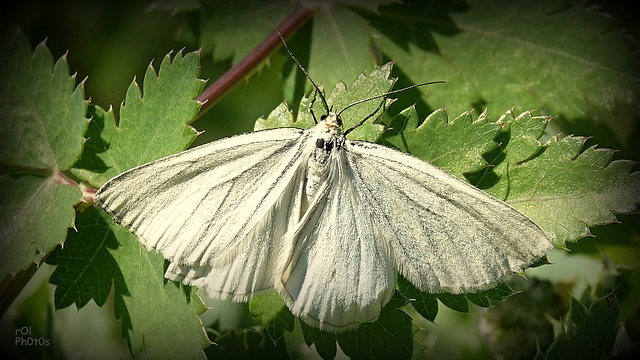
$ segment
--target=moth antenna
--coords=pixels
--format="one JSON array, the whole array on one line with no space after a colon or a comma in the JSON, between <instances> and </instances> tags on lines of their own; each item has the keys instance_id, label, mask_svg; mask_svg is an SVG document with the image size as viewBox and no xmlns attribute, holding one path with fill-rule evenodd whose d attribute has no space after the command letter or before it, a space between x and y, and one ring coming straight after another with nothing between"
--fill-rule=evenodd
<instances>
[{"instance_id":1,"label":"moth antenna","mask_svg":"<svg viewBox=\"0 0 640 360\"><path fill-rule=\"evenodd\" d=\"M425 85L441 83L446 83L443 81L432 81L434 82L429 82L412 85L404 88L392 91L357 101L348 105L337 113L338 117L344 111L349 108L355 105L378 98L410 89ZM342 134L346 135L363 124L376 113L382 107L385 102L383 100L378 107L369 115L363 119L354 126L348 129Z\"/></svg>"},{"instance_id":2,"label":"moth antenna","mask_svg":"<svg viewBox=\"0 0 640 360\"><path fill-rule=\"evenodd\" d=\"M357 128L363 124L370 118L374 116L382 107L385 103L385 101L382 101L375 110L366 117L362 119L359 123L352 127L344 131L343 134L345 136L349 133Z\"/></svg>"},{"instance_id":3,"label":"moth antenna","mask_svg":"<svg viewBox=\"0 0 640 360\"><path fill-rule=\"evenodd\" d=\"M445 83L445 81L433 81L431 82L427 82L413 85L403 88L395 90L367 98L359 100L348 105L338 112L337 115L340 115L344 111L349 108L358 104L366 102L375 99L387 96L393 94L397 93L414 88L426 85L442 83Z\"/></svg>"},{"instance_id":4,"label":"moth antenna","mask_svg":"<svg viewBox=\"0 0 640 360\"><path fill-rule=\"evenodd\" d=\"M330 110L327 102L319 87L317 86L303 66L290 50L283 36L280 32L275 22L271 16L269 16L275 28L275 29L281 40L285 49L289 55L296 64L315 88L319 94L323 104L328 114Z\"/></svg>"}]
</instances>

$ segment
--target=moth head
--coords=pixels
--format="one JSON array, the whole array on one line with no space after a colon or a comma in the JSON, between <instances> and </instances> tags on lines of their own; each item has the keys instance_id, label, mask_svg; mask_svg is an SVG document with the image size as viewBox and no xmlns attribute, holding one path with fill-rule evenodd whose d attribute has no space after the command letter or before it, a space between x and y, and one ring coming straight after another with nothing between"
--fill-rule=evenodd
<instances>
[{"instance_id":1,"label":"moth head","mask_svg":"<svg viewBox=\"0 0 640 360\"><path fill-rule=\"evenodd\" d=\"M342 126L342 120L339 114L332 111L329 111L326 115L322 115L320 119L328 128L341 128Z\"/></svg>"}]
</instances>

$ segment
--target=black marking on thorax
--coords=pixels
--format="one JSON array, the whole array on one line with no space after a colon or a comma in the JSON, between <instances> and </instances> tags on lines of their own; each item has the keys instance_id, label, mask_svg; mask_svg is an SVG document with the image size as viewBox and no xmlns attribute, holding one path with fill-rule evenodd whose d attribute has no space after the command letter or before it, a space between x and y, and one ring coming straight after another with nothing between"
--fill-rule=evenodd
<instances>
[{"instance_id":1,"label":"black marking on thorax","mask_svg":"<svg viewBox=\"0 0 640 360\"><path fill-rule=\"evenodd\" d=\"M330 153L334 147L334 141L328 140L328 141L322 138L318 138L316 141L316 148L319 149L324 150L326 153Z\"/></svg>"}]
</instances>

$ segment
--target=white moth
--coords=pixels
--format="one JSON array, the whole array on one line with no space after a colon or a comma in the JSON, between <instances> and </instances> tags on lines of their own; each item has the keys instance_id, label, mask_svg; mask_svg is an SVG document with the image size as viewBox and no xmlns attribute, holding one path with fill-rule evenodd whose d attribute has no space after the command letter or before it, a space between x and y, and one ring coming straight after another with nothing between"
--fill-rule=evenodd
<instances>
[{"instance_id":1,"label":"white moth","mask_svg":"<svg viewBox=\"0 0 640 360\"><path fill-rule=\"evenodd\" d=\"M282 128L258 131L226 138L142 165L116 176L101 187L95 195L96 203L111 214L118 223L130 229L147 248L161 253L170 262L165 278L201 288L209 297L243 302L259 291L275 289L285 301L291 312L312 326L335 332L350 330L362 323L375 320L394 293L398 272L421 291L461 293L477 291L491 287L506 274L519 272L544 255L552 245L544 233L533 221L506 203L414 156L379 144L348 140L341 128L340 112L331 112L323 99L328 114L312 129Z\"/></svg>"}]
</instances>

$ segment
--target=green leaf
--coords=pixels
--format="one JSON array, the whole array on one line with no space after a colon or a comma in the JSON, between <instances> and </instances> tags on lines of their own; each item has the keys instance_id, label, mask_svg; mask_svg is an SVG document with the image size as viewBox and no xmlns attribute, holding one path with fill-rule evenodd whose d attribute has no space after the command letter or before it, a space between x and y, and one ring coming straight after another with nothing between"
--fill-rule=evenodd
<instances>
[{"instance_id":1,"label":"green leaf","mask_svg":"<svg viewBox=\"0 0 640 360\"><path fill-rule=\"evenodd\" d=\"M486 290L481 292L480 294L486 297L491 300L496 301L502 301L509 297L514 296L517 292L513 289L506 283L502 283L497 286L491 289Z\"/></svg>"},{"instance_id":2,"label":"green leaf","mask_svg":"<svg viewBox=\"0 0 640 360\"><path fill-rule=\"evenodd\" d=\"M576 299L572 298L570 314L563 328L563 332L555 339L545 354L547 360L558 359L593 359L606 358L611 355L617 332L617 323L620 311L616 299L611 294L611 297L603 298L588 306L581 303Z\"/></svg>"},{"instance_id":3,"label":"green leaf","mask_svg":"<svg viewBox=\"0 0 640 360\"><path fill-rule=\"evenodd\" d=\"M231 359L244 360L263 359L267 360L272 359L276 360L289 359L284 338L274 342L264 331L260 332L252 328L248 328L238 332L233 330L219 334L212 331L208 331L210 336L215 345L211 346L204 351L209 359Z\"/></svg>"},{"instance_id":4,"label":"green leaf","mask_svg":"<svg viewBox=\"0 0 640 360\"><path fill-rule=\"evenodd\" d=\"M308 104L311 99L304 97L301 102L300 109L296 120L285 102L281 103L278 107L271 112L266 119L262 117L255 121L254 131L284 127L295 127L303 129L314 127L313 119L309 113L307 117L302 115L308 113Z\"/></svg>"},{"instance_id":5,"label":"green leaf","mask_svg":"<svg viewBox=\"0 0 640 360\"><path fill-rule=\"evenodd\" d=\"M117 318L121 319L123 335L127 340L133 356L144 351L149 358L163 357L168 358L203 359L202 349L210 345L198 315L203 313L205 309L204 305L194 289L166 280L163 275L166 268L165 259L159 254L151 253L145 250L137 239L127 230L112 222L112 230L121 244L112 254L123 276L122 281L115 280L116 293L114 309ZM106 222L108 216L101 212Z\"/></svg>"},{"instance_id":6,"label":"green leaf","mask_svg":"<svg viewBox=\"0 0 640 360\"><path fill-rule=\"evenodd\" d=\"M543 145L539 140L551 118L543 116L535 116L529 111L524 112L516 117L510 109L498 119L497 123L503 126L495 140L500 146L485 154L484 156L492 167L486 168L481 171L468 176L469 180L474 184L500 199L507 199L510 185L509 181L510 177L509 170L532 157L541 150Z\"/></svg>"},{"instance_id":7,"label":"green leaf","mask_svg":"<svg viewBox=\"0 0 640 360\"><path fill-rule=\"evenodd\" d=\"M27 268L32 263L37 263L58 244L63 242L67 233L67 228L73 227L75 217L73 206L79 201L81 194L79 188L62 183L61 179L56 175L46 178L30 175L0 175L0 225L3 229L0 233L0 276Z\"/></svg>"},{"instance_id":8,"label":"green leaf","mask_svg":"<svg viewBox=\"0 0 640 360\"><path fill-rule=\"evenodd\" d=\"M55 303L58 308L75 303L79 308L92 299L99 305L103 305L113 283L114 291L114 311L117 318L121 320L123 337L128 341L132 356L144 352L150 358L164 357L169 358L203 358L202 349L210 345L198 315L204 312L205 307L198 295L190 288L164 279L165 261L161 255L147 252L130 232L117 224L106 214L96 208L88 208L78 214L78 234L69 237L64 248L57 249L47 261L58 266L49 280L58 285L55 292Z\"/></svg>"},{"instance_id":9,"label":"green leaf","mask_svg":"<svg viewBox=\"0 0 640 360\"><path fill-rule=\"evenodd\" d=\"M201 1L197 21L182 30L181 35L184 39L195 40L198 46L202 48L203 54L212 54L214 61L220 61L231 58L234 64L238 62L252 50L270 33L275 29L269 17L270 15L277 23L285 18L293 9L295 4L291 1L285 0L267 2L258 0L243 0L232 2L210 1Z\"/></svg>"},{"instance_id":10,"label":"green leaf","mask_svg":"<svg viewBox=\"0 0 640 360\"><path fill-rule=\"evenodd\" d=\"M484 156L494 166L469 176L470 181L491 194L506 201L530 217L547 233L557 246L564 246L565 241L572 241L590 235L589 227L617 221L615 215L635 213L640 202L640 172L633 172L634 163L626 160L611 161L614 150L591 147L581 152L585 138L567 136L563 138L555 137L543 144L539 141L550 118L540 116L533 116L531 112L525 112L515 117L510 110L497 121L505 125L495 140L500 143L499 147Z\"/></svg>"},{"instance_id":11,"label":"green leaf","mask_svg":"<svg viewBox=\"0 0 640 360\"><path fill-rule=\"evenodd\" d=\"M269 295L255 295L249 302L249 308L253 317L259 317L268 334L274 342L281 339L285 331L293 331L295 322L295 318L279 295L275 294L271 294Z\"/></svg>"},{"instance_id":12,"label":"green leaf","mask_svg":"<svg viewBox=\"0 0 640 360\"><path fill-rule=\"evenodd\" d=\"M53 57L44 43L39 44L32 54L29 42L21 31L16 31L10 39L3 39L0 50L0 137L0 162L11 175L0 175L0 229L0 276L27 268L31 263L37 262L57 245L63 243L68 228L74 225L73 206L80 201L81 193L74 183L59 172L69 168L79 156L84 142L83 134L87 127L87 121L84 116L86 109L82 84L75 86L75 76L70 76L66 57L62 57L54 64Z\"/></svg>"},{"instance_id":13,"label":"green leaf","mask_svg":"<svg viewBox=\"0 0 640 360\"><path fill-rule=\"evenodd\" d=\"M546 128L551 118L546 116L533 116L532 111L525 111L516 117L511 109L499 118L497 122L503 125L500 136L495 140L501 144L503 156L498 163L491 162L495 165L494 170L501 175L506 173L508 170L496 170L502 165L514 166L531 158L539 152L543 145L539 140L543 135Z\"/></svg>"},{"instance_id":14,"label":"green leaf","mask_svg":"<svg viewBox=\"0 0 640 360\"><path fill-rule=\"evenodd\" d=\"M115 278L122 282L123 275L111 252L119 248L118 241L113 232L109 231L100 214L96 209L87 209L78 213L76 224L77 230L70 230L63 247L58 247L47 257L46 263L57 266L48 281L56 286L54 300L55 308L60 309L75 304L79 310L92 299L99 306L104 306Z\"/></svg>"},{"instance_id":15,"label":"green leaf","mask_svg":"<svg viewBox=\"0 0 640 360\"><path fill-rule=\"evenodd\" d=\"M417 289L405 279L401 276L398 277L398 292L408 299L408 303L425 319L434 322L438 312L438 299L446 306L454 310L465 313L469 313L469 301L478 306L483 307L488 307L492 306L494 302L502 301L508 297L512 296L515 292L511 287L504 283L499 284L491 289L476 293L460 294L451 294L447 293L433 294L422 292Z\"/></svg>"},{"instance_id":16,"label":"green leaf","mask_svg":"<svg viewBox=\"0 0 640 360\"><path fill-rule=\"evenodd\" d=\"M438 299L446 306L450 308L459 312L465 313L469 313L469 305L467 300L464 294L441 293L437 295Z\"/></svg>"},{"instance_id":17,"label":"green leaf","mask_svg":"<svg viewBox=\"0 0 640 360\"><path fill-rule=\"evenodd\" d=\"M94 105L89 105L87 111L87 115L91 120L85 135L87 139L82 155L71 170L73 174L78 176L92 183L95 181L99 184L105 179L101 174L112 173L110 166L103 159L104 153L111 147L108 139L102 139L102 133L106 127L110 127L116 123L115 114L111 108L106 112L98 106Z\"/></svg>"},{"instance_id":18,"label":"green leaf","mask_svg":"<svg viewBox=\"0 0 640 360\"><path fill-rule=\"evenodd\" d=\"M383 308L377 321L362 324L355 330L344 333L335 334L323 331L300 322L306 344L310 347L314 345L319 355L324 359L333 359L337 354L336 340L344 353L352 359L387 359L391 358L398 359L411 359L414 349L413 334L418 330L412 326L411 319L399 307L406 305L406 298L397 292L393 299Z\"/></svg>"},{"instance_id":19,"label":"green leaf","mask_svg":"<svg viewBox=\"0 0 640 360\"><path fill-rule=\"evenodd\" d=\"M21 31L17 31L10 41L2 41L0 65L0 113L2 117L0 124L0 160L2 164L26 168L42 169L51 171L66 170L70 168L80 155L84 141L83 135L87 128L88 123L84 116L87 108L82 83L75 87L75 76L70 76L66 56L61 57L54 65L53 57L44 43L39 44L32 54L29 42Z\"/></svg>"},{"instance_id":20,"label":"green leaf","mask_svg":"<svg viewBox=\"0 0 640 360\"><path fill-rule=\"evenodd\" d=\"M472 293L466 294L467 299L474 304L478 306L487 308L493 305L493 302L497 302L502 301L517 293L510 286L505 283L500 283L500 284L491 289L476 293Z\"/></svg>"},{"instance_id":21,"label":"green leaf","mask_svg":"<svg viewBox=\"0 0 640 360\"><path fill-rule=\"evenodd\" d=\"M507 202L532 218L551 238L557 246L563 246L565 241L574 241L590 234L588 227L617 221L615 214L633 213L637 211L637 206L640 202L640 172L633 172L634 162L622 160L611 161L613 151L608 149L598 149L591 147L581 152L585 138L567 136L561 139L556 136L546 144L542 153L521 165L511 168L509 172L509 190Z\"/></svg>"},{"instance_id":22,"label":"green leaf","mask_svg":"<svg viewBox=\"0 0 640 360\"><path fill-rule=\"evenodd\" d=\"M346 355L353 359L411 359L413 352L413 335L415 331L411 322L411 318L402 311L393 305L404 304L404 299L396 294L397 301L393 300L383 308L377 321L360 325L356 330L350 332L338 334L337 337L340 347Z\"/></svg>"},{"instance_id":23,"label":"green leaf","mask_svg":"<svg viewBox=\"0 0 640 360\"><path fill-rule=\"evenodd\" d=\"M336 334L323 331L308 325L301 320L300 323L305 342L310 348L313 344L317 352L323 359L328 360L335 359L337 352L337 343Z\"/></svg>"},{"instance_id":24,"label":"green leaf","mask_svg":"<svg viewBox=\"0 0 640 360\"><path fill-rule=\"evenodd\" d=\"M93 108L89 111L94 117L88 131L90 137L80 160L73 169L73 173L95 185L100 185L116 175L135 166L184 150L195 138L197 133L188 123L192 122L199 110L200 105L194 99L200 94L205 82L199 78L199 55L195 52L184 54L178 52L172 59L169 53L162 61L157 75L151 64L147 69L144 80L144 96L136 81L132 83L127 92L125 101L120 111L120 120L117 126L112 110L105 113L102 109Z\"/></svg>"},{"instance_id":25,"label":"green leaf","mask_svg":"<svg viewBox=\"0 0 640 360\"><path fill-rule=\"evenodd\" d=\"M489 122L485 114L481 114L478 120L474 120L470 111L462 114L451 121L447 121L447 112L443 109L432 112L421 124L414 106L404 110L393 118L390 126L393 130L386 133L383 139L395 147L419 157L459 177L464 173L474 172L488 166L482 155L498 146L493 140L500 131L500 125Z\"/></svg>"},{"instance_id":26,"label":"green leaf","mask_svg":"<svg viewBox=\"0 0 640 360\"><path fill-rule=\"evenodd\" d=\"M431 294L423 292L415 288L410 282L400 275L398 278L398 282L397 286L398 292L408 299L408 305L412 306L423 318L431 322L435 321L438 311L438 301L437 303L438 295L436 294Z\"/></svg>"},{"instance_id":27,"label":"green leaf","mask_svg":"<svg viewBox=\"0 0 640 360\"><path fill-rule=\"evenodd\" d=\"M437 91L422 89L425 101L433 106L447 106L451 113L461 113L471 108L482 111L487 104L496 113L505 112L515 104L521 108L544 109L547 113L561 115L568 119L585 118L592 115L594 108L611 110L617 102L626 104L635 102L640 88L640 73L636 65L640 60L632 42L621 29L612 29L610 19L580 3L530 0L515 2L489 1L475 2L471 5L433 2L427 7L422 1L409 1L380 8L380 15L362 12L379 35L374 41L386 57L396 60L398 68L406 76L401 80L415 83L424 81L425 75L448 83Z\"/></svg>"}]
</instances>

